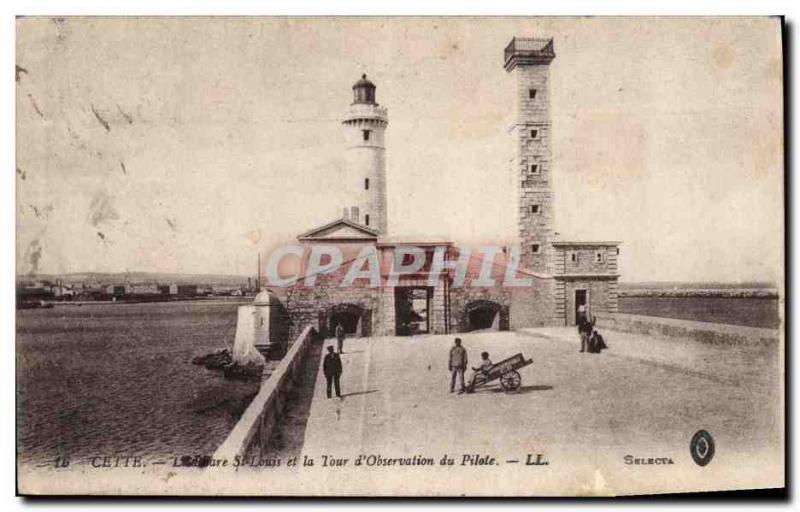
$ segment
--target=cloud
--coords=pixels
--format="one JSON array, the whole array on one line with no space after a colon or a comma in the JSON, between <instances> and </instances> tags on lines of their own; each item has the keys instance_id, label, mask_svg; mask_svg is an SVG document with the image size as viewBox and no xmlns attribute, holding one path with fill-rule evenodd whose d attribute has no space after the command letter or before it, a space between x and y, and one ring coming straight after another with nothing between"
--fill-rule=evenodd
<instances>
[{"instance_id":1,"label":"cloud","mask_svg":"<svg viewBox=\"0 0 800 512\"><path fill-rule=\"evenodd\" d=\"M33 275L37 273L39 268L39 264L42 254L42 246L38 238L33 239L27 247L24 257L24 260L28 266L27 275Z\"/></svg>"},{"instance_id":2,"label":"cloud","mask_svg":"<svg viewBox=\"0 0 800 512\"><path fill-rule=\"evenodd\" d=\"M98 192L91 201L90 206L90 212L88 217L88 221L91 225L96 227L103 223L119 219L119 216L112 203L112 198L103 192Z\"/></svg>"}]
</instances>

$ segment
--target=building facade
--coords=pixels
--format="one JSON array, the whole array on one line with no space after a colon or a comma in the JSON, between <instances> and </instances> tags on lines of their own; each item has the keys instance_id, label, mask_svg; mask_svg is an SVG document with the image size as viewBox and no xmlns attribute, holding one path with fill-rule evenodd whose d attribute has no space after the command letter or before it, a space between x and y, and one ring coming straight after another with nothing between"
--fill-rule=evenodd
<instances>
[{"instance_id":1,"label":"building facade","mask_svg":"<svg viewBox=\"0 0 800 512\"><path fill-rule=\"evenodd\" d=\"M364 76L353 85L353 102L342 120L347 161L342 217L297 236L303 248L303 263L313 259L326 247L333 245L341 250L343 260L318 272L309 272L306 262L300 270L299 276L281 295L289 315L292 337L310 323L328 336L338 323L354 336L442 334L483 329L505 330L548 325L574 325L579 312L617 311L617 271L618 241L573 241L560 239L555 232L549 66L555 57L553 39L514 38L504 50L504 69L514 76L515 118L509 130L514 149L510 159L515 183L513 200L517 217L517 236L495 254L470 254L448 240L393 240L388 231L386 181L386 133L389 112L376 101L376 86ZM351 265L368 252L380 269L379 278L355 280L350 286L340 286ZM404 262L395 259L409 247L421 248L421 265L414 273L395 274L392 269ZM449 262L464 260L467 271L463 285L455 286L455 269L431 274L434 258ZM507 287L503 281L510 273L531 283L522 287ZM494 276L494 284L484 285L486 275Z\"/></svg>"}]
</instances>

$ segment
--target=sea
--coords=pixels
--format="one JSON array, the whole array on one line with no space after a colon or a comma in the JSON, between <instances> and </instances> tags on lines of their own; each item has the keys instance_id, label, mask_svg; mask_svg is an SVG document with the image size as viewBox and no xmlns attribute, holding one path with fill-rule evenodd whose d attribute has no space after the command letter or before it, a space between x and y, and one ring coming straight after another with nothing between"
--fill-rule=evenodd
<instances>
[{"instance_id":1,"label":"sea","mask_svg":"<svg viewBox=\"0 0 800 512\"><path fill-rule=\"evenodd\" d=\"M129 304L59 305L53 308L17 310L16 344L18 455L21 462L43 466L52 463L58 456L73 460L97 456L136 455L169 459L174 456L211 454L224 440L258 390L259 383L225 380L221 372L192 364L192 358L232 344L235 333L236 310L241 301L220 300Z\"/></svg>"}]
</instances>

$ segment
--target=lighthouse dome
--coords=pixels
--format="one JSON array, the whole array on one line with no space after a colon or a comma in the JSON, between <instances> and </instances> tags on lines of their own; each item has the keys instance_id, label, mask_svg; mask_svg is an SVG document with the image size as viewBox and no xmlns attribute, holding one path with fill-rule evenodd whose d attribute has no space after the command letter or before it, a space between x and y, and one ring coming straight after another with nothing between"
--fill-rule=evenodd
<instances>
[{"instance_id":1,"label":"lighthouse dome","mask_svg":"<svg viewBox=\"0 0 800 512\"><path fill-rule=\"evenodd\" d=\"M366 74L362 74L362 78L353 85L354 99L353 104L375 104L375 94L376 86L371 81L367 79Z\"/></svg>"}]
</instances>

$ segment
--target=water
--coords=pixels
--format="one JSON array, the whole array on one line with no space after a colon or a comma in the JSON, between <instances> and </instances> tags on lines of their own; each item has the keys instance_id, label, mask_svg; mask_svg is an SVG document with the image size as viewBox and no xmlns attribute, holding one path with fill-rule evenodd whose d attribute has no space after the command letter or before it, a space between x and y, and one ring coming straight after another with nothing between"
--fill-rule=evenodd
<instances>
[{"instance_id":1,"label":"water","mask_svg":"<svg viewBox=\"0 0 800 512\"><path fill-rule=\"evenodd\" d=\"M226 437L258 389L260 384L228 381L218 372L191 364L191 358L231 343L235 333L236 309L240 301L193 302L135 304L104 304L77 306L58 306L52 309L23 310L17 311L17 403L18 451L22 463L44 463L61 454L73 459L98 455L131 454L149 457L168 457L186 454L211 454Z\"/></svg>"},{"instance_id":2,"label":"water","mask_svg":"<svg viewBox=\"0 0 800 512\"><path fill-rule=\"evenodd\" d=\"M780 324L779 301L775 298L739 298L717 297L636 297L619 297L619 312L624 313L700 321L769 328L778 328Z\"/></svg>"}]
</instances>

